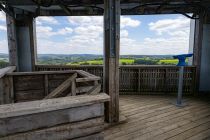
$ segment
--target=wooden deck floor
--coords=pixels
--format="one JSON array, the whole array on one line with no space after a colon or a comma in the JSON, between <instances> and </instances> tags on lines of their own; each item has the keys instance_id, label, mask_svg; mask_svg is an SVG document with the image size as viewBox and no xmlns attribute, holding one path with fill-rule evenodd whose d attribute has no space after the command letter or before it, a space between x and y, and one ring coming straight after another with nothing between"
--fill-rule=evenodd
<instances>
[{"instance_id":1,"label":"wooden deck floor","mask_svg":"<svg viewBox=\"0 0 210 140\"><path fill-rule=\"evenodd\" d=\"M146 140L144 139L153 140L151 139L158 140L168 139L171 140L179 140L186 139L193 140L210 139L210 102L207 100L192 98L186 98L186 103L189 105L183 108L178 108L170 103L176 100L174 97L156 96L135 96L129 95L131 96L120 96L120 107L121 113L127 117L127 123L120 124L109 128L105 130L105 140Z\"/></svg>"}]
</instances>

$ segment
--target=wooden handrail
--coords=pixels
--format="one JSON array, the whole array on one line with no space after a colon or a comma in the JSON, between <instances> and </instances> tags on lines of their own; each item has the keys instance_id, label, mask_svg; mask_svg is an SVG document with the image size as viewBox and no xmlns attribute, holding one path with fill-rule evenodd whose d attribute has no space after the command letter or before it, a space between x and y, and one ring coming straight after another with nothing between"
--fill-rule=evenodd
<instances>
[{"instance_id":1,"label":"wooden handrail","mask_svg":"<svg viewBox=\"0 0 210 140\"><path fill-rule=\"evenodd\" d=\"M123 94L128 94L132 93L137 94L157 94L163 92L161 93L175 92L177 91L178 75L178 71L179 67L178 66L166 65L121 65L120 67L119 65L120 75L120 93ZM75 66L67 65L69 66L47 65L36 65L36 70L39 71L50 71L77 70L81 70L86 71L97 76L101 77L101 81L100 82L103 88L103 66L101 65L87 65ZM184 88L184 92L188 94L190 94L194 93L195 89L196 71L196 66L186 66L185 69Z\"/></svg>"},{"instance_id":2,"label":"wooden handrail","mask_svg":"<svg viewBox=\"0 0 210 140\"><path fill-rule=\"evenodd\" d=\"M11 66L4 68L0 69L0 78L4 77L5 75L12 72L16 70L16 66Z\"/></svg>"}]
</instances>

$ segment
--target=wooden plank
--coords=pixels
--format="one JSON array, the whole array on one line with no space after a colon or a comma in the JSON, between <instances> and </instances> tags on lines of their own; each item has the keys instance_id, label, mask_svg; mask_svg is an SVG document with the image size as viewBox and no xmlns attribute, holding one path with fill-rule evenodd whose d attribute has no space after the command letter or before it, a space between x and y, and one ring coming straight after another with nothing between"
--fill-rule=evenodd
<instances>
[{"instance_id":1,"label":"wooden plank","mask_svg":"<svg viewBox=\"0 0 210 140\"><path fill-rule=\"evenodd\" d=\"M14 83L13 76L9 76L9 80L8 78L9 82L10 94L10 102L8 103L14 103L15 101L14 87Z\"/></svg>"},{"instance_id":2,"label":"wooden plank","mask_svg":"<svg viewBox=\"0 0 210 140\"><path fill-rule=\"evenodd\" d=\"M76 89L76 93L85 93L92 89L94 87L92 86L84 86L80 87L77 87Z\"/></svg>"},{"instance_id":3,"label":"wooden plank","mask_svg":"<svg viewBox=\"0 0 210 140\"><path fill-rule=\"evenodd\" d=\"M187 99L188 106L181 108L177 108L170 103L173 99L173 97L165 96L159 96L156 98L154 98L158 96L121 96L120 105L126 107L121 113L128 117L126 124L115 126L117 127L112 127L105 131L105 139L108 140L116 139L114 140L141 139L167 139L175 135L178 135L173 139L186 139L190 136L199 134L199 133L210 128L208 127L210 121L209 114L210 116L209 104L209 100L207 103L203 100L191 99ZM186 133L184 132L192 128L195 129ZM134 111L138 111L134 115L130 115ZM182 133L187 135L187 137L183 137ZM154 106L150 107L149 104L153 104ZM202 129L195 128L193 127L199 127ZM142 109L137 110L141 107ZM206 133L204 133L206 138ZM129 108L132 107L133 109Z\"/></svg>"},{"instance_id":4,"label":"wooden plank","mask_svg":"<svg viewBox=\"0 0 210 140\"><path fill-rule=\"evenodd\" d=\"M0 78L0 105L4 103L4 87L3 80L4 79Z\"/></svg>"},{"instance_id":5,"label":"wooden plank","mask_svg":"<svg viewBox=\"0 0 210 140\"><path fill-rule=\"evenodd\" d=\"M76 82L80 83L78 82L85 82L92 81L96 81L100 80L100 77L98 77L94 76L96 77L90 77L82 78L78 78L77 77Z\"/></svg>"},{"instance_id":6,"label":"wooden plank","mask_svg":"<svg viewBox=\"0 0 210 140\"><path fill-rule=\"evenodd\" d=\"M98 77L94 75L82 70L77 70L78 74L79 74L85 77Z\"/></svg>"},{"instance_id":7,"label":"wooden plank","mask_svg":"<svg viewBox=\"0 0 210 140\"><path fill-rule=\"evenodd\" d=\"M16 70L16 66L11 66L1 69L0 70L0 78L4 77L6 74L11 73Z\"/></svg>"},{"instance_id":8,"label":"wooden plank","mask_svg":"<svg viewBox=\"0 0 210 140\"><path fill-rule=\"evenodd\" d=\"M76 78L77 77L77 73L76 73L71 76L59 86L48 95L43 99L49 99L59 97L60 95L61 94L69 87Z\"/></svg>"},{"instance_id":9,"label":"wooden plank","mask_svg":"<svg viewBox=\"0 0 210 140\"><path fill-rule=\"evenodd\" d=\"M109 101L109 97L107 94L103 93L96 95L84 95L68 97L64 97L52 99L42 100L27 102L21 103L9 104L1 105L0 108L0 119L11 117L19 116L24 115L49 111L52 111L60 109L70 108L88 105L92 104L105 102Z\"/></svg>"},{"instance_id":10,"label":"wooden plank","mask_svg":"<svg viewBox=\"0 0 210 140\"><path fill-rule=\"evenodd\" d=\"M75 70L67 70L65 71L40 71L36 72L38 71L32 72L16 72L6 74L8 75L15 75L13 76L17 75L15 76L22 75L20 76L26 75L24 76L31 75L38 75L53 74L69 74L67 73L72 74L73 74L78 72Z\"/></svg>"},{"instance_id":11,"label":"wooden plank","mask_svg":"<svg viewBox=\"0 0 210 140\"><path fill-rule=\"evenodd\" d=\"M24 115L13 117L8 118L0 119L0 136L8 136L6 135L22 132L49 127L50 127L61 124L67 123L80 121L92 118L100 117L104 115L104 107L103 103L97 103L99 104L94 104L85 106L81 106L76 108L69 108L60 110L56 110L48 112L44 112L33 114Z\"/></svg>"},{"instance_id":12,"label":"wooden plank","mask_svg":"<svg viewBox=\"0 0 210 140\"><path fill-rule=\"evenodd\" d=\"M48 76L47 73L44 77L44 85L45 89L44 87L45 95L46 96L47 96L49 92L49 83Z\"/></svg>"},{"instance_id":13,"label":"wooden plank","mask_svg":"<svg viewBox=\"0 0 210 140\"><path fill-rule=\"evenodd\" d=\"M63 124L49 128L45 128L38 130L33 130L28 132L12 135L0 138L0 140L20 140L24 139L31 140L44 140L48 139L53 140L67 139L71 139L75 138L78 139L82 139L82 137L90 139L95 137L90 137L90 135L95 135L95 133L99 133L103 130L103 126L104 118L102 117L98 118L89 119L84 121L72 123Z\"/></svg>"},{"instance_id":14,"label":"wooden plank","mask_svg":"<svg viewBox=\"0 0 210 140\"><path fill-rule=\"evenodd\" d=\"M38 90L43 89L44 91L44 79L43 75L28 75L26 76L14 76L14 88L15 92L18 91L34 90Z\"/></svg>"},{"instance_id":15,"label":"wooden plank","mask_svg":"<svg viewBox=\"0 0 210 140\"><path fill-rule=\"evenodd\" d=\"M85 94L90 95L92 95L99 94L99 93L101 90L101 85L99 84L97 85L96 85Z\"/></svg>"},{"instance_id":16,"label":"wooden plank","mask_svg":"<svg viewBox=\"0 0 210 140\"><path fill-rule=\"evenodd\" d=\"M32 101L35 100L40 100L44 98L45 96L45 92L42 88L41 90L31 90L21 91L17 91L15 94L15 102Z\"/></svg>"},{"instance_id":17,"label":"wooden plank","mask_svg":"<svg viewBox=\"0 0 210 140\"><path fill-rule=\"evenodd\" d=\"M72 80L71 89L71 94L72 96L76 96L76 80L74 80L73 82Z\"/></svg>"},{"instance_id":18,"label":"wooden plank","mask_svg":"<svg viewBox=\"0 0 210 140\"><path fill-rule=\"evenodd\" d=\"M104 134L102 133L98 133L90 135L84 137L73 139L74 140L104 140Z\"/></svg>"},{"instance_id":19,"label":"wooden plank","mask_svg":"<svg viewBox=\"0 0 210 140\"><path fill-rule=\"evenodd\" d=\"M48 78L50 82L51 80L63 80L63 81L66 80L69 76L73 75L74 73L58 73L58 74L47 74L48 75ZM76 73L76 72L75 72Z\"/></svg>"}]
</instances>

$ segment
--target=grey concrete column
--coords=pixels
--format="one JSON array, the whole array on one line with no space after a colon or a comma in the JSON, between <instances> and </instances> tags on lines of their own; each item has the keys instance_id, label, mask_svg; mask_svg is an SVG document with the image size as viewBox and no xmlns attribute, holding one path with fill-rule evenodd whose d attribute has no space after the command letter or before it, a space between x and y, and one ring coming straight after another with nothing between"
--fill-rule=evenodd
<instances>
[{"instance_id":1,"label":"grey concrete column","mask_svg":"<svg viewBox=\"0 0 210 140\"><path fill-rule=\"evenodd\" d=\"M107 104L106 105L106 117L107 121L111 123L120 121L119 120L119 54L120 34L120 0L105 0L104 23L104 92L108 94L109 95L111 99L109 103Z\"/></svg>"},{"instance_id":2,"label":"grey concrete column","mask_svg":"<svg viewBox=\"0 0 210 140\"><path fill-rule=\"evenodd\" d=\"M11 17L7 16L7 21L8 37L9 53L10 59L10 63L17 66L17 71L32 71L35 69L36 53L36 36L35 25L35 21L33 17L28 15L21 15L14 19Z\"/></svg>"},{"instance_id":3,"label":"grey concrete column","mask_svg":"<svg viewBox=\"0 0 210 140\"><path fill-rule=\"evenodd\" d=\"M200 73L199 82L200 80L199 87L199 91L205 93L210 93L210 15L207 15L204 20L202 32L203 32L202 37L202 48L200 54L201 52L200 65Z\"/></svg>"}]
</instances>

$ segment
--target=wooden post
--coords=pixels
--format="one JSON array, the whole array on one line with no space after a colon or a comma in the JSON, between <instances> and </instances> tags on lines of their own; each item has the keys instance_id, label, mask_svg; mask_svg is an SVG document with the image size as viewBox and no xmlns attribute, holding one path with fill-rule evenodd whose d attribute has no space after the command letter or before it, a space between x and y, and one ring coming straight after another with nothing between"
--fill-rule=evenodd
<instances>
[{"instance_id":1,"label":"wooden post","mask_svg":"<svg viewBox=\"0 0 210 140\"><path fill-rule=\"evenodd\" d=\"M8 41L9 55L10 65L18 66L17 67L17 71L33 71L35 70L36 52L37 51L36 46L36 40L35 21L32 15L18 15L15 20L14 18L7 15L7 25Z\"/></svg>"},{"instance_id":2,"label":"wooden post","mask_svg":"<svg viewBox=\"0 0 210 140\"><path fill-rule=\"evenodd\" d=\"M106 121L110 122L111 123L118 122L119 120L119 53L120 33L120 0L105 0L104 3L105 3L104 20L104 71L104 79L103 77L104 83L104 91L111 97L110 102L106 104L105 113L106 111Z\"/></svg>"},{"instance_id":3,"label":"wooden post","mask_svg":"<svg viewBox=\"0 0 210 140\"><path fill-rule=\"evenodd\" d=\"M203 28L203 14L200 14L199 17L199 19L196 19L195 24L194 42L193 53L194 53L193 58L193 65L196 66L196 87L195 89L197 93L199 90L200 76L200 72L201 56L202 44Z\"/></svg>"},{"instance_id":4,"label":"wooden post","mask_svg":"<svg viewBox=\"0 0 210 140\"><path fill-rule=\"evenodd\" d=\"M8 42L9 58L9 64L13 66L18 66L17 48L16 32L15 25L15 19L7 14L6 15L7 30Z\"/></svg>"}]
</instances>

